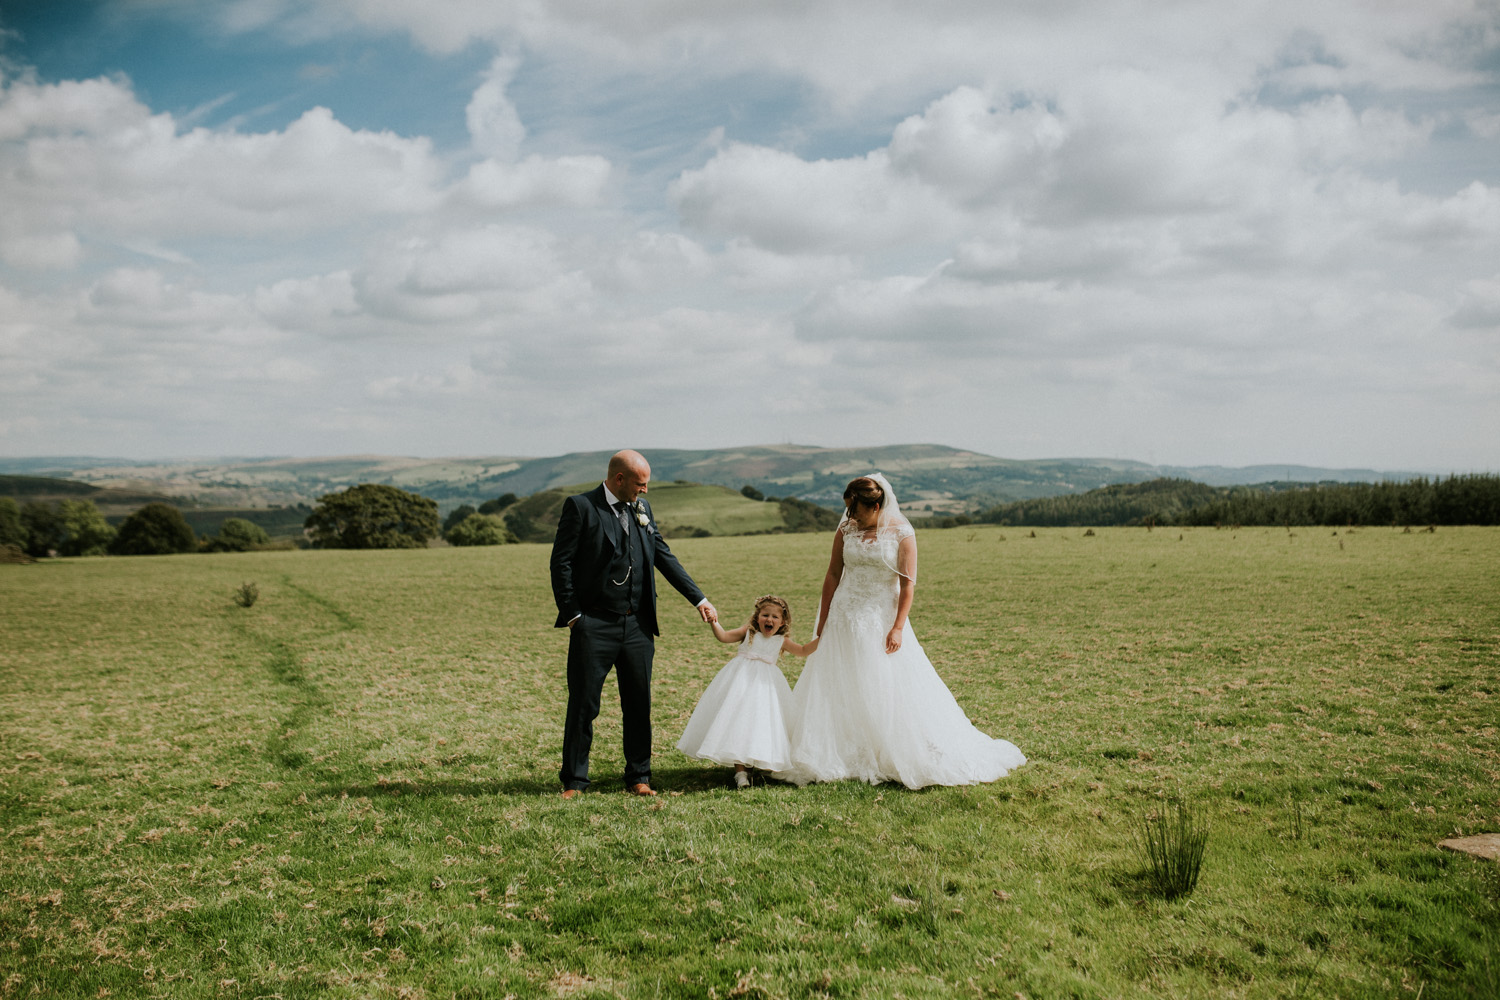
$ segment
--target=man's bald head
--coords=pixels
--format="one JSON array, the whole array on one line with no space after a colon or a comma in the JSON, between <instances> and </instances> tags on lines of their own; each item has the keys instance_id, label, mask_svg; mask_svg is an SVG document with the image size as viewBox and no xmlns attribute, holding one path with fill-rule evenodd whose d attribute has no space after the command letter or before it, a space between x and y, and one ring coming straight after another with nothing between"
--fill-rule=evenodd
<instances>
[{"instance_id":1,"label":"man's bald head","mask_svg":"<svg viewBox=\"0 0 1500 1000\"><path fill-rule=\"evenodd\" d=\"M644 456L636 451L628 449L617 452L609 459L606 482L611 492L618 498L627 502L632 502L641 494L646 493L650 478L650 466Z\"/></svg>"}]
</instances>

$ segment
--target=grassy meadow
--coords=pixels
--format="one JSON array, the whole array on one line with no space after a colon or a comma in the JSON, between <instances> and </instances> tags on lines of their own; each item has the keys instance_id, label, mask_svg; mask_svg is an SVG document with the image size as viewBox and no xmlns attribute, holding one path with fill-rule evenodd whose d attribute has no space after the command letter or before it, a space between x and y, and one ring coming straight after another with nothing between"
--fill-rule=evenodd
<instances>
[{"instance_id":1,"label":"grassy meadow","mask_svg":"<svg viewBox=\"0 0 1500 1000\"><path fill-rule=\"evenodd\" d=\"M753 501L727 487L691 482L652 482L648 498L663 532L696 528L714 535L768 532L783 525L782 513L776 504Z\"/></svg>"},{"instance_id":2,"label":"grassy meadow","mask_svg":"<svg viewBox=\"0 0 1500 1000\"><path fill-rule=\"evenodd\" d=\"M1019 744L1032 763L993 785L920 790L848 784L731 790L727 770L686 759L672 748L697 696L730 654L669 590L656 662L656 800L621 794L618 708L607 691L594 748L595 789L574 803L557 797L565 635L553 629L545 545L379 552L292 552L66 560L0 568L0 997L789 997L1408 997L1417 1000L1500 996L1500 867L1434 846L1453 834L1500 829L1500 529L1109 530L969 528L924 532L914 629L979 728ZM828 536L681 539L672 546L732 625L764 591L787 595L805 639L827 553ZM1171 903L1151 894L1131 842L1134 825L1173 796L1198 804L1214 824L1197 892ZM230 599L245 580L261 592L250 609Z\"/></svg>"}]
</instances>

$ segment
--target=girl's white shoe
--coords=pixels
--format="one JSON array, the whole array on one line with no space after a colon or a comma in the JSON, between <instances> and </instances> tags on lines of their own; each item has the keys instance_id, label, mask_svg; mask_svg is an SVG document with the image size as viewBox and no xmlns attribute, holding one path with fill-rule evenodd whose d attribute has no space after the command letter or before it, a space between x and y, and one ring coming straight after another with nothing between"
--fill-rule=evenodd
<instances>
[{"instance_id":1,"label":"girl's white shoe","mask_svg":"<svg viewBox=\"0 0 1500 1000\"><path fill-rule=\"evenodd\" d=\"M734 777L736 786L741 789L750 787L750 781L748 773L744 771L736 771Z\"/></svg>"}]
</instances>

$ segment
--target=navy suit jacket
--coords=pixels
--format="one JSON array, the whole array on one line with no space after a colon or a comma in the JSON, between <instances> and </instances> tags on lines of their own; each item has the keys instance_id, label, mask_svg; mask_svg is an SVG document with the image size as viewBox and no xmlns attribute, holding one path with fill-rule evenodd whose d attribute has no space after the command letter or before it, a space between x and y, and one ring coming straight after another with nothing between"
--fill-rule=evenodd
<instances>
[{"instance_id":1,"label":"navy suit jacket","mask_svg":"<svg viewBox=\"0 0 1500 1000\"><path fill-rule=\"evenodd\" d=\"M610 564L625 539L619 519L610 508L603 484L588 493L571 496L564 503L550 559L551 581L558 612L556 627L564 627L578 614L602 611ZM666 580L695 606L705 597L672 553L656 524L644 497L637 502L649 521L643 527L632 515L629 527L643 556L646 579L642 581L642 602L636 612L642 625L653 635L660 635L656 606L655 570L659 570Z\"/></svg>"}]
</instances>

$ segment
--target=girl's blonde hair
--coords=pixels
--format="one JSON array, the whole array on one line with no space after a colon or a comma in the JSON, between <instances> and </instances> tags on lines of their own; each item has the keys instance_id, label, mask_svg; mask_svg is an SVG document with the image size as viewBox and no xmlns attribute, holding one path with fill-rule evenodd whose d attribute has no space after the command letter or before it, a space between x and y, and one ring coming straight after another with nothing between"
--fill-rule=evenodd
<instances>
[{"instance_id":1,"label":"girl's blonde hair","mask_svg":"<svg viewBox=\"0 0 1500 1000\"><path fill-rule=\"evenodd\" d=\"M768 604L776 606L782 613L782 625L775 634L780 635L788 635L792 617L788 603L781 597L774 595L765 595L756 599L754 608L748 622L751 633L758 632L757 619L761 609Z\"/></svg>"}]
</instances>

